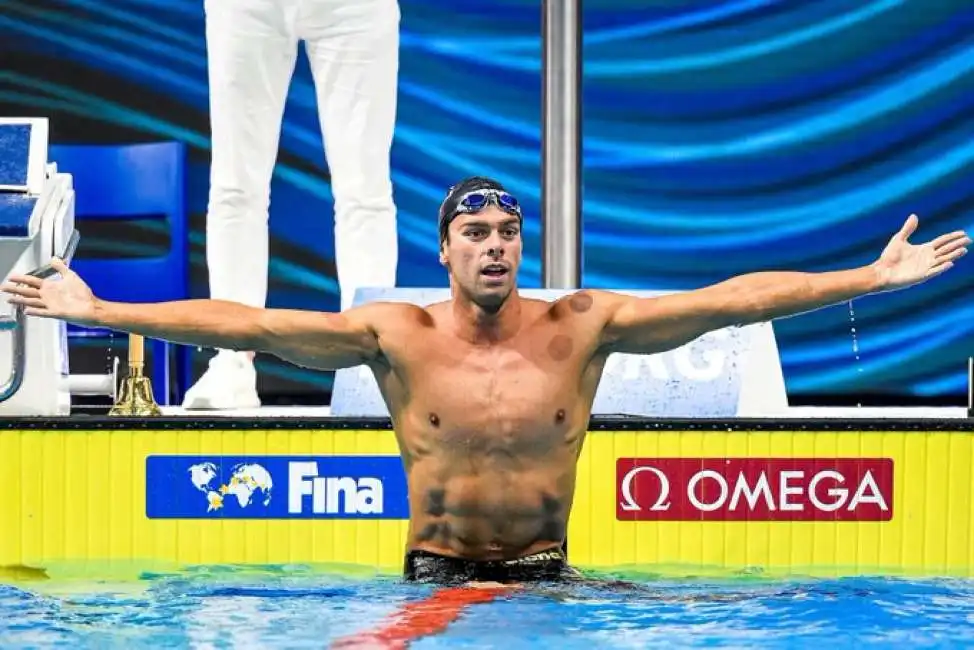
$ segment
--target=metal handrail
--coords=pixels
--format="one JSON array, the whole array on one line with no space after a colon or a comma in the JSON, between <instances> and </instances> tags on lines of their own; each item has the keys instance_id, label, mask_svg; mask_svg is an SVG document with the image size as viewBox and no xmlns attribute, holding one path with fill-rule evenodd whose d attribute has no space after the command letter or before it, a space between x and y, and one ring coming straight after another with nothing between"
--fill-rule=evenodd
<instances>
[{"instance_id":1,"label":"metal handrail","mask_svg":"<svg viewBox=\"0 0 974 650\"><path fill-rule=\"evenodd\" d=\"M17 393L22 385L24 378L26 366L26 317L23 308L19 306L15 308L13 317L6 317L0 318L0 331L9 331L13 337L11 371L7 381L0 388L0 403L7 401Z\"/></svg>"},{"instance_id":2,"label":"metal handrail","mask_svg":"<svg viewBox=\"0 0 974 650\"><path fill-rule=\"evenodd\" d=\"M16 306L13 318L7 317L0 318L0 331L10 331L13 337L11 371L7 381L0 388L0 403L7 401L19 391L23 383L26 367L26 317L23 307ZM80 238L79 230L73 229L61 258L66 265L70 264L76 251ZM57 272L48 264L27 273L40 278L47 278Z\"/></svg>"}]
</instances>

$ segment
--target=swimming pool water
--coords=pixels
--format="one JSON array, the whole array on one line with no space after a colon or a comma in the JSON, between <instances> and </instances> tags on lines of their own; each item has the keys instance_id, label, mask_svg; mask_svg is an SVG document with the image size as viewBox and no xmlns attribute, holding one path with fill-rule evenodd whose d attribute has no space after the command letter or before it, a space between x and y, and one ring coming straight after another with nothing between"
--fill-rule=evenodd
<instances>
[{"instance_id":1,"label":"swimming pool water","mask_svg":"<svg viewBox=\"0 0 974 650\"><path fill-rule=\"evenodd\" d=\"M405 585L392 577L354 578L284 569L255 572L213 568L175 575L148 575L139 581L108 583L51 580L0 584L0 648L329 648L341 639L359 639L343 647L476 648L557 648L561 649L722 647L759 648L851 646L930 648L974 647L974 581L873 578L802 580L642 580L636 590L590 586L507 593L487 603L459 605L459 614L443 631L427 636L419 635L435 611L419 621L403 623L403 615L423 607L438 590L428 586ZM363 641L370 632L390 627L415 638L407 646Z\"/></svg>"}]
</instances>

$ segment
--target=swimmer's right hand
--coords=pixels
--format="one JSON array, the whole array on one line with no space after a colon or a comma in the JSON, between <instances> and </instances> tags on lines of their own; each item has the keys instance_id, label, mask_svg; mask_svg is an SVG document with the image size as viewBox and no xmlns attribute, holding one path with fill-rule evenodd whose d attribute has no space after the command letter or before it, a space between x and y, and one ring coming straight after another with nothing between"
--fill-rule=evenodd
<instances>
[{"instance_id":1,"label":"swimmer's right hand","mask_svg":"<svg viewBox=\"0 0 974 650\"><path fill-rule=\"evenodd\" d=\"M25 315L59 319L81 325L96 325L97 300L85 282L59 259L55 258L50 262L57 275L44 279L28 275L12 275L0 288L8 297L9 303L23 308Z\"/></svg>"}]
</instances>

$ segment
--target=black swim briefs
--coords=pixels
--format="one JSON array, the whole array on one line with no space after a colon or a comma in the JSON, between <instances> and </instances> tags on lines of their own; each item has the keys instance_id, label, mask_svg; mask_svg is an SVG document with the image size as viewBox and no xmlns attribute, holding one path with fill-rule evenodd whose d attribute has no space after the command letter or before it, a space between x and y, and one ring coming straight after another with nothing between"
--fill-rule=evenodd
<instances>
[{"instance_id":1,"label":"black swim briefs","mask_svg":"<svg viewBox=\"0 0 974 650\"><path fill-rule=\"evenodd\" d=\"M445 556L422 550L410 550L405 557L404 580L415 582L456 585L471 582L487 582L510 583L580 580L581 574L569 566L564 552L559 547L527 556L510 560L470 560Z\"/></svg>"}]
</instances>

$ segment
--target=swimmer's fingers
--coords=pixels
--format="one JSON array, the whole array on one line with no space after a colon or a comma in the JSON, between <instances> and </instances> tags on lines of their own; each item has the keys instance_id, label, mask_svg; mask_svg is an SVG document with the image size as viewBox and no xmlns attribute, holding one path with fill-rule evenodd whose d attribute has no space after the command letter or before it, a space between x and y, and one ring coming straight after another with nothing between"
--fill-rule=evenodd
<instances>
[{"instance_id":1,"label":"swimmer's fingers","mask_svg":"<svg viewBox=\"0 0 974 650\"><path fill-rule=\"evenodd\" d=\"M26 316L48 318L57 316L49 309L47 304L41 298L32 298L16 296L8 300L9 304L23 309L23 312Z\"/></svg>"},{"instance_id":2,"label":"swimmer's fingers","mask_svg":"<svg viewBox=\"0 0 974 650\"><path fill-rule=\"evenodd\" d=\"M947 247L955 245L960 245L962 246L970 243L970 239L965 231L959 230L953 232L944 234L934 239L931 243L934 249L940 250Z\"/></svg>"},{"instance_id":3,"label":"swimmer's fingers","mask_svg":"<svg viewBox=\"0 0 974 650\"><path fill-rule=\"evenodd\" d=\"M54 313L49 310L45 308L35 307L26 307L24 310L24 314L30 317L51 318L55 318L57 317Z\"/></svg>"},{"instance_id":4,"label":"swimmer's fingers","mask_svg":"<svg viewBox=\"0 0 974 650\"><path fill-rule=\"evenodd\" d=\"M935 244L934 249L938 261L945 260L951 260L956 259L966 253L966 247L972 242L965 234L959 237L955 237L945 241L938 246Z\"/></svg>"},{"instance_id":5,"label":"swimmer's fingers","mask_svg":"<svg viewBox=\"0 0 974 650\"><path fill-rule=\"evenodd\" d=\"M17 284L11 281L3 284L0 288L4 292L13 296L17 296L25 298L40 298L40 292L39 288L23 284ZM11 298L11 302L15 301Z\"/></svg>"},{"instance_id":6,"label":"swimmer's fingers","mask_svg":"<svg viewBox=\"0 0 974 650\"><path fill-rule=\"evenodd\" d=\"M43 308L47 306L45 302L40 296L38 290L25 287L16 287L15 290L8 292L12 294L7 298L10 304L24 307Z\"/></svg>"},{"instance_id":7,"label":"swimmer's fingers","mask_svg":"<svg viewBox=\"0 0 974 650\"><path fill-rule=\"evenodd\" d=\"M928 272L927 277L933 277L943 273L953 267L955 261L967 253L966 247L962 244L959 244L938 252L937 250L933 265Z\"/></svg>"},{"instance_id":8,"label":"swimmer's fingers","mask_svg":"<svg viewBox=\"0 0 974 650\"><path fill-rule=\"evenodd\" d=\"M11 298L8 302L11 304L25 308L25 312L30 316L29 310L33 309L34 310L40 309L41 310L47 311L47 306L45 302L38 298L31 298L17 297L15 298Z\"/></svg>"},{"instance_id":9,"label":"swimmer's fingers","mask_svg":"<svg viewBox=\"0 0 974 650\"><path fill-rule=\"evenodd\" d=\"M7 283L4 284L4 290L7 290L6 287L12 285L23 285L37 289L41 287L44 281L42 278L28 275L13 275L8 278Z\"/></svg>"},{"instance_id":10,"label":"swimmer's fingers","mask_svg":"<svg viewBox=\"0 0 974 650\"><path fill-rule=\"evenodd\" d=\"M938 264L940 263L953 262L967 253L967 249L960 246L959 248L952 250L948 253L938 254L936 260Z\"/></svg>"},{"instance_id":11,"label":"swimmer's fingers","mask_svg":"<svg viewBox=\"0 0 974 650\"><path fill-rule=\"evenodd\" d=\"M8 294L8 303L16 307L20 307L24 309L24 314L28 316L34 316L47 317L52 315L46 303L40 296L40 290L33 287L10 283L6 283L0 288Z\"/></svg>"},{"instance_id":12,"label":"swimmer's fingers","mask_svg":"<svg viewBox=\"0 0 974 650\"><path fill-rule=\"evenodd\" d=\"M20 295L13 295L8 298L8 303L16 308L22 308L23 312L26 316L41 317L52 317L53 313L48 308L48 306L43 299L36 295L23 295L32 291L36 294L38 290L18 287L20 291Z\"/></svg>"}]
</instances>

